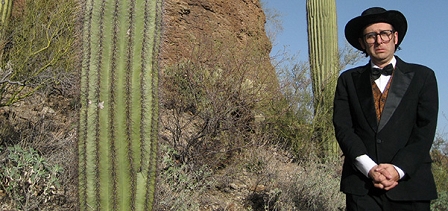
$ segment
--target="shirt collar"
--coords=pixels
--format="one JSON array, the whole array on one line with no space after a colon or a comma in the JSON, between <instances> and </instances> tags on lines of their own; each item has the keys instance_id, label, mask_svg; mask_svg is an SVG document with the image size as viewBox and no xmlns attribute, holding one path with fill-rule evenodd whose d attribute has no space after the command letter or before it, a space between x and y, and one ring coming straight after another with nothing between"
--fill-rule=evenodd
<instances>
[{"instance_id":1,"label":"shirt collar","mask_svg":"<svg viewBox=\"0 0 448 211\"><path fill-rule=\"evenodd\" d=\"M388 64L392 63L393 67L395 68L397 60L396 61L395 55ZM378 68L380 67L374 64L370 61L371 67L374 68Z\"/></svg>"}]
</instances>

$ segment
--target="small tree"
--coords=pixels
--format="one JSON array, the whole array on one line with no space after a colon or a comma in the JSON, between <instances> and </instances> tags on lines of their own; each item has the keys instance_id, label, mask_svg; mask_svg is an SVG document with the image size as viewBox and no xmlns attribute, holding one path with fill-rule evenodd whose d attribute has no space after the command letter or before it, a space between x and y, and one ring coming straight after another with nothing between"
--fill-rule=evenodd
<instances>
[{"instance_id":1,"label":"small tree","mask_svg":"<svg viewBox=\"0 0 448 211\"><path fill-rule=\"evenodd\" d=\"M2 1L0 10L3 15L0 30L0 107L11 105L31 95L36 91L43 87L48 87L56 86L62 81L57 76L66 73L72 73L74 68L73 62L76 58L71 54L75 40L75 30L74 13L77 4L75 0L63 0L59 1L43 0L23 1L25 0L16 0L13 7L11 1ZM7 17L11 14L9 20Z\"/></svg>"}]
</instances>

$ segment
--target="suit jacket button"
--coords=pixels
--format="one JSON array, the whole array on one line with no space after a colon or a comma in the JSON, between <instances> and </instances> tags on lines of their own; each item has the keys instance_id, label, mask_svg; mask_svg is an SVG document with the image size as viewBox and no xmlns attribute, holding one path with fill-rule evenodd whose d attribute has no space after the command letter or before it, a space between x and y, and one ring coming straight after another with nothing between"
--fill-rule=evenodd
<instances>
[{"instance_id":1,"label":"suit jacket button","mask_svg":"<svg viewBox=\"0 0 448 211\"><path fill-rule=\"evenodd\" d=\"M377 139L376 142L376 143L381 144L382 142L382 140L381 139Z\"/></svg>"}]
</instances>

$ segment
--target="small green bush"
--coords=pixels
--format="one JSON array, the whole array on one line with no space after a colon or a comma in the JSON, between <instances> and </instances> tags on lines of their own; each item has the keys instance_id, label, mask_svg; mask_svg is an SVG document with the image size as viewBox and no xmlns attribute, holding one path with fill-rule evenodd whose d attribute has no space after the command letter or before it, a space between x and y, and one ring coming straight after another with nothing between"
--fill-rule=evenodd
<instances>
[{"instance_id":1,"label":"small green bush","mask_svg":"<svg viewBox=\"0 0 448 211\"><path fill-rule=\"evenodd\" d=\"M432 170L436 182L438 194L438 199L431 202L431 209L434 211L448 210L448 142L443 138L441 136L437 136L434 142L433 147L431 151L431 156L433 160Z\"/></svg>"},{"instance_id":2,"label":"small green bush","mask_svg":"<svg viewBox=\"0 0 448 211\"><path fill-rule=\"evenodd\" d=\"M163 145L161 149L162 153L161 165L161 169L159 174L158 191L159 196L157 201L156 210L180 210L178 211L186 210L199 210L200 206L199 202L194 200L200 199L210 185L210 180L211 173L210 169L205 166L201 167L197 170L196 170L187 164L179 162L177 158L178 153L173 149L167 145Z\"/></svg>"},{"instance_id":3,"label":"small green bush","mask_svg":"<svg viewBox=\"0 0 448 211\"><path fill-rule=\"evenodd\" d=\"M262 71L250 66L254 64L259 64L261 60L257 53L249 49L245 53L245 60L236 58L231 47L210 43L193 50L192 57L166 67L161 78L162 91L160 99L161 103L161 120L162 134L179 154L181 163L187 162L194 163L200 166L205 165L213 169L222 168L230 158L253 141L252 138L258 131L261 120L257 122L257 117L262 118L264 107L269 91L267 83L268 78L262 74ZM208 43L212 40L205 39L203 43ZM204 63L204 58L210 58ZM214 60L220 58L219 62Z\"/></svg>"},{"instance_id":4,"label":"small green bush","mask_svg":"<svg viewBox=\"0 0 448 211\"><path fill-rule=\"evenodd\" d=\"M443 191L438 193L438 199L431 202L431 210L434 211L444 211L448 210L448 191Z\"/></svg>"},{"instance_id":5,"label":"small green bush","mask_svg":"<svg viewBox=\"0 0 448 211\"><path fill-rule=\"evenodd\" d=\"M43 88L48 89L52 89L56 88L60 91L76 85L76 80L72 80L76 64L77 54L73 53L76 39L76 23L75 12L77 8L77 1L73 0L62 0L58 1L44 0L35 0L31 1L15 0L9 26L5 29L5 33L0 39L0 107L11 105L34 94L38 90ZM7 43L2 46L1 43Z\"/></svg>"},{"instance_id":6,"label":"small green bush","mask_svg":"<svg viewBox=\"0 0 448 211\"><path fill-rule=\"evenodd\" d=\"M18 145L17 145L4 149L0 148L0 156L1 160L0 171L0 187L6 194L5 202L21 210L33 210L45 203L50 203L60 192L59 188L58 175L62 172L62 168L56 165L53 166L48 164L45 159L38 154L38 152L31 148L25 149Z\"/></svg>"},{"instance_id":7,"label":"small green bush","mask_svg":"<svg viewBox=\"0 0 448 211\"><path fill-rule=\"evenodd\" d=\"M283 203L287 205L286 210L308 210L331 211L345 210L345 195L339 191L340 175L338 169L334 166L341 166L341 162L335 161L319 162L315 160L310 160L301 164L302 170L297 173L289 182L283 184L282 188L284 194L281 195L279 200L283 201Z\"/></svg>"}]
</instances>

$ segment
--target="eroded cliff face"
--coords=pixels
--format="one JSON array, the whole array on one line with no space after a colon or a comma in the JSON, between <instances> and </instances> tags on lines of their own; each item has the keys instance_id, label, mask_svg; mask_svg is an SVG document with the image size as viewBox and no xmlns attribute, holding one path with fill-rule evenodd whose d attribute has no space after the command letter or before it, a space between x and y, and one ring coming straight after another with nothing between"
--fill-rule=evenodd
<instances>
[{"instance_id":1,"label":"eroded cliff face","mask_svg":"<svg viewBox=\"0 0 448 211\"><path fill-rule=\"evenodd\" d=\"M256 69L257 75L254 79L268 77L271 84L276 84L276 79L274 69L270 62L269 54L272 47L270 41L266 35L265 28L266 17L263 11L259 0L165 0L163 7L164 20L161 53L161 63L163 67L175 64L186 58L198 57L197 48L217 51L212 55L213 59L204 60L203 62L217 62L215 59L219 60L219 57L229 60L229 57L221 56L217 52L228 52L239 60L245 60L247 66L253 65L251 69Z\"/></svg>"}]
</instances>

